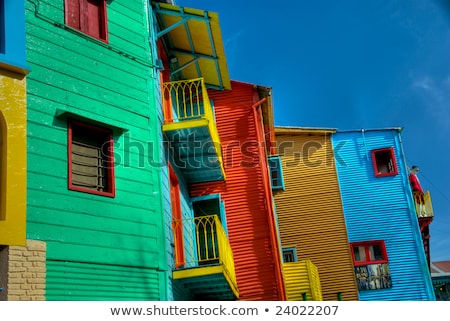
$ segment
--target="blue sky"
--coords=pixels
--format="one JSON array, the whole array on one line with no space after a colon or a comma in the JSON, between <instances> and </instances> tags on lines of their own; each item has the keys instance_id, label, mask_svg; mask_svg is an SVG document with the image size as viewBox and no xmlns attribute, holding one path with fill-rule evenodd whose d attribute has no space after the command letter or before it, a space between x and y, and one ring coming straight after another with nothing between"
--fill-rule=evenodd
<instances>
[{"instance_id":1,"label":"blue sky","mask_svg":"<svg viewBox=\"0 0 450 321\"><path fill-rule=\"evenodd\" d=\"M231 79L266 86L273 88L275 124L283 126L323 127L344 130L366 128L403 127L402 137L408 166L419 165L421 170L418 176L424 189L430 190L435 214L434 220L430 225L432 261L450 260L450 173L447 169L450 161L450 0L289 0L281 1L257 0L234 1L216 0L175 0L176 5L218 12Z\"/></svg>"}]
</instances>

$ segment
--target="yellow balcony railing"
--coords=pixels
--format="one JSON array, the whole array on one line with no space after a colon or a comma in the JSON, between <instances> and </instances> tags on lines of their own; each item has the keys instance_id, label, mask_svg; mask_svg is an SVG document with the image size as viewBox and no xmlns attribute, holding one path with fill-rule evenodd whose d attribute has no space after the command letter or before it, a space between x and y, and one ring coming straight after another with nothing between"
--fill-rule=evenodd
<instances>
[{"instance_id":1,"label":"yellow balcony railing","mask_svg":"<svg viewBox=\"0 0 450 321\"><path fill-rule=\"evenodd\" d=\"M168 82L163 84L163 90L165 117L165 122L174 122L201 118L212 119L212 110L211 106L204 83L203 78Z\"/></svg>"},{"instance_id":2,"label":"yellow balcony railing","mask_svg":"<svg viewBox=\"0 0 450 321\"><path fill-rule=\"evenodd\" d=\"M290 301L310 300L317 301L323 301L322 292L318 268L309 260L301 260L303 261L295 262L283 263L283 270L286 293L287 300Z\"/></svg>"},{"instance_id":3,"label":"yellow balcony railing","mask_svg":"<svg viewBox=\"0 0 450 321\"><path fill-rule=\"evenodd\" d=\"M235 285L236 283L236 278L233 254L227 235L217 215L208 215L189 219L175 220L171 223L175 230L181 225L183 233L182 233L184 248L184 262L175 262L175 266L180 266L184 268L188 268L203 267L211 265L219 265L223 266L227 279ZM182 244L178 240L174 239L175 244ZM177 237L178 233L174 233L174 236Z\"/></svg>"},{"instance_id":4,"label":"yellow balcony railing","mask_svg":"<svg viewBox=\"0 0 450 321\"><path fill-rule=\"evenodd\" d=\"M163 83L163 101L164 119L163 131L169 131L206 126L207 125L211 141L217 154L218 160L220 162L223 174L224 176L222 153L218 130L217 129L215 115L207 91L203 78L177 81Z\"/></svg>"},{"instance_id":5,"label":"yellow balcony railing","mask_svg":"<svg viewBox=\"0 0 450 321\"><path fill-rule=\"evenodd\" d=\"M413 193L414 197L415 204L417 216L422 218L425 217L433 217L434 215L431 199L429 190L424 194L425 193L415 192Z\"/></svg>"}]
</instances>

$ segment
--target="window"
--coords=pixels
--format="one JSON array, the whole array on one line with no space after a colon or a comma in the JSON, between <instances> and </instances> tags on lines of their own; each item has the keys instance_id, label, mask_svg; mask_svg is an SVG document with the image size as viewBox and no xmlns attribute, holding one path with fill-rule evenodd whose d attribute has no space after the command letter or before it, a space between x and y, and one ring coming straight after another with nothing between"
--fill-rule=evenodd
<instances>
[{"instance_id":1,"label":"window","mask_svg":"<svg viewBox=\"0 0 450 321\"><path fill-rule=\"evenodd\" d=\"M79 191L112 197L115 197L114 176L114 170L113 141L112 131L108 129L94 126L83 123L77 121L69 120L68 127L68 149L69 171L69 189Z\"/></svg>"},{"instance_id":2,"label":"window","mask_svg":"<svg viewBox=\"0 0 450 321\"><path fill-rule=\"evenodd\" d=\"M282 249L283 257L283 263L296 262L297 262L297 258L296 249L294 248L284 248Z\"/></svg>"},{"instance_id":3,"label":"window","mask_svg":"<svg viewBox=\"0 0 450 321\"><path fill-rule=\"evenodd\" d=\"M397 175L398 171L394 154L394 151L392 147L388 148L373 150L371 151L375 176L377 177L390 176Z\"/></svg>"},{"instance_id":4,"label":"window","mask_svg":"<svg viewBox=\"0 0 450 321\"><path fill-rule=\"evenodd\" d=\"M372 264L388 263L387 255L384 241L370 241L368 242L359 242L351 244L354 264L356 266Z\"/></svg>"},{"instance_id":5,"label":"window","mask_svg":"<svg viewBox=\"0 0 450 321\"><path fill-rule=\"evenodd\" d=\"M370 290L387 289L392 287L392 283L386 249L384 241L380 240L375 241L359 242L351 243L351 247L354 265L354 269L358 290Z\"/></svg>"},{"instance_id":6,"label":"window","mask_svg":"<svg viewBox=\"0 0 450 321\"><path fill-rule=\"evenodd\" d=\"M65 20L67 25L101 41L107 42L107 19L106 0L65 0Z\"/></svg>"},{"instance_id":7,"label":"window","mask_svg":"<svg viewBox=\"0 0 450 321\"><path fill-rule=\"evenodd\" d=\"M268 162L270 171L270 175L271 179L272 189L278 190L279 189L283 189L284 191L284 180L282 170L281 158L278 156L271 156L273 157L269 157Z\"/></svg>"}]
</instances>

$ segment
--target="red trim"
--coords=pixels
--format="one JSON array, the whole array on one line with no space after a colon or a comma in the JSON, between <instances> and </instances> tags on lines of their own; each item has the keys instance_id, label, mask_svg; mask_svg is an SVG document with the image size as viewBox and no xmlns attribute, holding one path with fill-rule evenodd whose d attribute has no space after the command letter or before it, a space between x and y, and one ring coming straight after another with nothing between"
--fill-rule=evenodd
<instances>
[{"instance_id":1,"label":"red trim","mask_svg":"<svg viewBox=\"0 0 450 321\"><path fill-rule=\"evenodd\" d=\"M360 266L372 264L377 264L388 263L388 258L385 243L383 240L376 240L372 241L354 242L350 243L351 249L352 258L354 263L354 266ZM381 246L382 254L383 259L379 260L369 260L371 259L364 261L356 261L354 255L354 247L358 247L363 246L365 249L366 258L370 258L370 252L369 247L375 245L379 245Z\"/></svg>"},{"instance_id":2,"label":"red trim","mask_svg":"<svg viewBox=\"0 0 450 321\"><path fill-rule=\"evenodd\" d=\"M176 268L183 267L185 264L184 246L183 233L182 215L180 199L180 189L177 175L170 164L169 165L170 193L171 206L172 212L172 225L174 236L174 244L175 264Z\"/></svg>"},{"instance_id":3,"label":"red trim","mask_svg":"<svg viewBox=\"0 0 450 321\"><path fill-rule=\"evenodd\" d=\"M162 98L163 112L165 123L173 123L173 116L171 103L169 93L164 90L164 82L170 82L170 74L169 59L165 50L161 38L158 41L158 55L163 63L164 69L160 73L161 93L162 91L163 96Z\"/></svg>"},{"instance_id":4,"label":"red trim","mask_svg":"<svg viewBox=\"0 0 450 321\"><path fill-rule=\"evenodd\" d=\"M376 177L394 176L398 174L398 170L395 156L393 147L388 147L390 148L384 148L373 150L372 149L371 154L373 165L374 173ZM378 172L378 168L375 155L378 153L382 153L384 152L389 152L392 160L393 169L394 171L393 172L381 173Z\"/></svg>"},{"instance_id":5,"label":"red trim","mask_svg":"<svg viewBox=\"0 0 450 321\"><path fill-rule=\"evenodd\" d=\"M114 142L113 138L112 131L108 129L91 125L74 120L68 120L68 186L69 190L110 197L115 197L115 193L114 154ZM91 189L85 188L78 186L72 184L72 134L74 125L76 127L82 127L90 131L103 134L107 134L109 136L108 145L108 153L107 157L109 161L108 163L112 164L112 166L108 166L107 169L108 180L107 181L107 188L108 192L96 191Z\"/></svg>"},{"instance_id":6,"label":"red trim","mask_svg":"<svg viewBox=\"0 0 450 321\"><path fill-rule=\"evenodd\" d=\"M273 250L275 270L275 275L277 282L277 288L280 301L286 301L286 294L282 269L281 265L283 261L282 256L282 250L280 247L281 242L278 237L278 232L275 225L276 219L274 211L271 183L271 178L269 175L266 150L266 143L264 139L263 119L260 107L268 99L265 98L258 100L258 96L255 91L253 94L253 99L254 103L251 108L253 112L257 140L258 142L258 152L261 163L261 167L265 198L265 202L267 205L269 229L271 245Z\"/></svg>"}]
</instances>

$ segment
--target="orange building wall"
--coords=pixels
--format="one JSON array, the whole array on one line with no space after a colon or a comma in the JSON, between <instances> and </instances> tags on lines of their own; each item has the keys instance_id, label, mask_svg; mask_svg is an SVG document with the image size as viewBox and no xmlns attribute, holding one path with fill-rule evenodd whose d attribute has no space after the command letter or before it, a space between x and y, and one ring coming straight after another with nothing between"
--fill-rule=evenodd
<instances>
[{"instance_id":1,"label":"orange building wall","mask_svg":"<svg viewBox=\"0 0 450 321\"><path fill-rule=\"evenodd\" d=\"M338 293L342 294L342 300L358 300L358 295L342 205L331 143L329 134L306 131L288 134L281 134L279 129L276 129L277 145L281 156L285 183L285 191L276 193L275 200L279 222L280 235L283 248L296 247L298 261L308 259L318 268L322 292L323 300L338 300Z\"/></svg>"},{"instance_id":2,"label":"orange building wall","mask_svg":"<svg viewBox=\"0 0 450 321\"><path fill-rule=\"evenodd\" d=\"M214 102L217 125L222 146L226 176L226 181L198 184L190 186L192 196L220 193L225 204L229 239L234 256L237 280L240 296L240 300L282 300L284 296L283 284L277 276L282 267L277 259L279 248L273 248L271 241L271 232L269 226L269 210L272 205L271 200L267 200L265 195L262 174L262 169L267 170L266 160L259 159L254 116L252 106L255 102L254 97L253 85L236 82L232 82L232 91L208 91L209 96Z\"/></svg>"}]
</instances>

